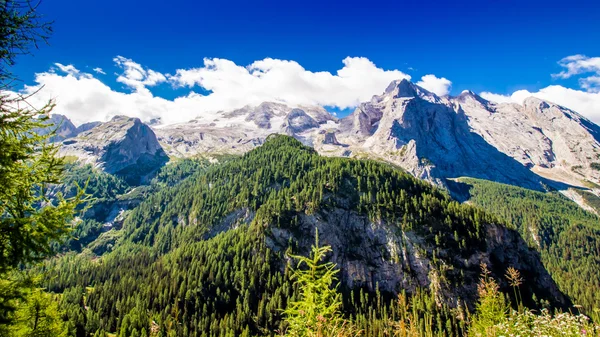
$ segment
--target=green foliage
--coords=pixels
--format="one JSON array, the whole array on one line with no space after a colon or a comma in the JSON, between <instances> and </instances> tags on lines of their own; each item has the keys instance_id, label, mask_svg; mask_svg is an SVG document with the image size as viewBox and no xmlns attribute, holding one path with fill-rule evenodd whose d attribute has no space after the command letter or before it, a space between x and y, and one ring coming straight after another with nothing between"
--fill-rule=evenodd
<instances>
[{"instance_id":1,"label":"green foliage","mask_svg":"<svg viewBox=\"0 0 600 337\"><path fill-rule=\"evenodd\" d=\"M79 190L67 199L60 192L51 199L47 194L49 187L61 182L63 170L63 160L56 155L57 148L46 141L53 133L44 136L36 134L34 130L41 127L46 119L44 113L48 113L54 105L49 104L41 111L14 109L12 104L18 104L20 99L13 99L1 95L0 100L0 280L0 295L0 324L10 324L14 319L14 312L22 301L24 292L30 286L29 282L22 282L18 267L38 262L54 254L56 243L61 242L72 229L72 222L78 205L83 201L83 191Z\"/></svg>"},{"instance_id":2,"label":"green foliage","mask_svg":"<svg viewBox=\"0 0 600 337\"><path fill-rule=\"evenodd\" d=\"M469 325L469 336L493 337L510 336L522 336L529 337L546 336L550 337L569 336L589 336L593 337L600 336L600 326L592 323L588 317L580 314L565 313L558 311L552 316L547 309L543 309L537 314L519 305L520 310L513 310L509 312L509 307L506 303L504 297L498 290L498 285L489 275L487 268L483 265L483 273L478 287L479 299L476 312ZM522 281L516 269L508 268L507 277L516 288Z\"/></svg>"},{"instance_id":3,"label":"green foliage","mask_svg":"<svg viewBox=\"0 0 600 337\"><path fill-rule=\"evenodd\" d=\"M285 335L293 337L340 336L348 336L352 333L350 324L341 315L342 304L341 295L336 291L337 287L333 284L338 280L335 276L339 271L332 262L323 263L326 254L331 251L331 246L319 247L318 230L315 230L315 244L311 249L311 257L293 255L292 258L298 260L297 266L291 274L300 292L298 300L290 302L284 312L287 329Z\"/></svg>"},{"instance_id":4,"label":"green foliage","mask_svg":"<svg viewBox=\"0 0 600 337\"><path fill-rule=\"evenodd\" d=\"M36 47L39 42L45 42L52 30L50 23L42 19L42 17L37 11L38 2L33 2L29 0L3 0L0 4L0 90L6 90L15 78L9 68L15 64L17 56L30 53L31 46Z\"/></svg>"},{"instance_id":5,"label":"green foliage","mask_svg":"<svg viewBox=\"0 0 600 337\"><path fill-rule=\"evenodd\" d=\"M185 158L174 161L172 161L162 168L152 180L150 184L161 186L173 186L177 184L193 174L200 172L208 168L211 164L208 160L204 159Z\"/></svg>"},{"instance_id":6,"label":"green foliage","mask_svg":"<svg viewBox=\"0 0 600 337\"><path fill-rule=\"evenodd\" d=\"M27 98L7 91L15 79L10 69L18 55L29 53L31 47L37 47L38 41L45 41L51 31L50 24L42 20L36 10L39 4L25 0L9 0L0 2L0 331L1 335L28 336L66 336L67 330L57 309L57 303L52 296L34 287L34 282L28 273L22 272L22 268L43 260L54 253L56 243L62 241L72 228L71 222L85 193L78 188L71 196L65 197L61 192L51 197L48 192L51 187L61 183L64 161L57 156L57 147L48 143L54 132L44 135L36 134L37 130L48 128L47 121L54 105L51 101L40 109L29 108Z\"/></svg>"},{"instance_id":7,"label":"green foliage","mask_svg":"<svg viewBox=\"0 0 600 337\"><path fill-rule=\"evenodd\" d=\"M83 192L78 192L71 198L65 199L60 193L56 197L56 203L52 204L46 193L49 186L60 182L63 168L62 160L56 156L57 148L45 142L49 135L43 136L37 135L33 130L43 126L37 112L26 110L13 110L5 105L10 103L0 96L0 108L3 112L0 116L0 187L0 257L0 274L4 273L20 264L40 261L53 253L52 243L62 239L71 229L69 223L73 218L77 206L82 201ZM50 104L46 109L52 109Z\"/></svg>"},{"instance_id":8,"label":"green foliage","mask_svg":"<svg viewBox=\"0 0 600 337\"><path fill-rule=\"evenodd\" d=\"M34 337L64 337L68 336L68 325L63 321L61 312L58 308L58 302L54 295L46 293L41 289L33 289L30 293L19 306L19 309L15 312L14 324L7 328L5 332L12 336Z\"/></svg>"},{"instance_id":9,"label":"green foliage","mask_svg":"<svg viewBox=\"0 0 600 337\"><path fill-rule=\"evenodd\" d=\"M79 186L85 186L85 193L93 197L93 202L96 203L108 201L112 202L120 195L127 191L130 187L123 180L115 176L96 169L91 165L81 165L73 163L64 165L65 172L61 186L61 192L68 197L74 195L78 192Z\"/></svg>"},{"instance_id":10,"label":"green foliage","mask_svg":"<svg viewBox=\"0 0 600 337\"><path fill-rule=\"evenodd\" d=\"M600 213L600 197L599 197L595 194L591 192L583 190L575 189L575 192L579 194L582 197L586 204L595 210Z\"/></svg>"},{"instance_id":11,"label":"green foliage","mask_svg":"<svg viewBox=\"0 0 600 337\"><path fill-rule=\"evenodd\" d=\"M530 245L540 251L543 263L561 290L569 296L575 303L583 306L588 312L600 306L600 277L600 222L597 216L584 210L576 204L557 193L542 193L508 185L473 179L463 179L464 184L468 184L471 196L470 202L517 226L518 230Z\"/></svg>"},{"instance_id":12,"label":"green foliage","mask_svg":"<svg viewBox=\"0 0 600 337\"><path fill-rule=\"evenodd\" d=\"M600 163L594 162L590 164L590 168L591 168L597 171L600 171Z\"/></svg>"},{"instance_id":13,"label":"green foliage","mask_svg":"<svg viewBox=\"0 0 600 337\"><path fill-rule=\"evenodd\" d=\"M122 179L106 173L94 168L90 165L66 164L64 177L61 185L58 185L53 188L52 194L55 195L59 193L68 196L73 196L77 194L80 186L85 186L84 191L88 197L85 207L85 209L80 205L81 219L70 234L71 234L62 247L62 250L72 250L79 251L97 238L104 230L103 223L109 215L120 196L131 189Z\"/></svg>"},{"instance_id":14,"label":"green foliage","mask_svg":"<svg viewBox=\"0 0 600 337\"><path fill-rule=\"evenodd\" d=\"M506 302L503 294L499 291L499 287L496 281L491 277L486 265L482 265L482 270L481 281L478 287L478 293L480 297L477 307L476 315L473 318L469 327L469 336L479 336L483 337L496 335L496 325L504 321L509 308Z\"/></svg>"},{"instance_id":15,"label":"green foliage","mask_svg":"<svg viewBox=\"0 0 600 337\"><path fill-rule=\"evenodd\" d=\"M47 262L44 268L48 273L47 288L54 292L66 292L76 288L84 290L88 315L81 326L88 326L88 318L98 322L94 330L85 330L89 335L101 330L120 334L125 316L137 307L146 309L148 317L163 334L212 336L233 335L273 335L284 328L281 310L290 302L298 301L299 288L295 286L281 250L272 250L266 243L273 228L285 229L301 235L298 226L300 216L335 209L348 210L386 224L393 231L414 231L437 249L431 252L422 251L432 260L444 258L438 253L445 250L449 256L466 256L485 248L484 225L497 220L476 208L454 202L447 194L388 165L376 162L324 157L290 137L273 135L259 148L222 164L191 169L189 174L167 164L164 175L159 174L157 180L168 181L174 176L184 177L180 182L152 184L143 201L128 214L121 230L102 233L97 240L113 232L118 238L112 250L99 258L86 249L80 254L70 253ZM401 309L390 294L371 293L362 289L342 289L344 306L339 311L347 319L351 319L364 336L381 336L392 328L392 322L400 318ZM451 309L436 302L435 295L426 290L417 290L408 295L417 331L429 331L431 336L441 336L447 330L458 333L465 330ZM459 284L470 281L462 278L459 264L441 275ZM451 264L462 259L443 260Z\"/></svg>"}]
</instances>

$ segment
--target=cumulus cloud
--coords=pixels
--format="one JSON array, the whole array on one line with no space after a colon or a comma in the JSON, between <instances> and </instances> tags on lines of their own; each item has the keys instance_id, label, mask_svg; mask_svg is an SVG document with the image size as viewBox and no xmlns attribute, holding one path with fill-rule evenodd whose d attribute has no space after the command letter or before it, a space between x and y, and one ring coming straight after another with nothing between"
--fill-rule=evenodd
<instances>
[{"instance_id":1,"label":"cumulus cloud","mask_svg":"<svg viewBox=\"0 0 600 337\"><path fill-rule=\"evenodd\" d=\"M123 72L115 79L129 90L114 90L91 74L83 72L71 65L56 64L56 68L36 75L35 84L24 88L23 93L33 92L43 86L39 94L30 99L34 104L41 105L49 99L54 98L57 104L54 112L68 116L77 124L96 120L105 121L116 115L122 114L138 117L145 121L159 117L166 123L182 122L193 118L214 119L217 111L234 109L267 101L275 101L295 105L317 105L337 107L343 109L354 107L359 103L370 99L373 95L382 93L391 81L411 77L398 70L386 70L379 68L367 58L349 57L343 60L343 66L335 72L314 72L306 69L296 62L267 58L243 67L225 59L204 59L202 67L176 70L173 75L165 74L146 68L130 59L118 55L113 61ZM189 94L170 100L153 95L148 88L162 83L169 83L174 86L191 89ZM209 94L204 95L196 93L198 87Z\"/></svg>"},{"instance_id":2,"label":"cumulus cloud","mask_svg":"<svg viewBox=\"0 0 600 337\"><path fill-rule=\"evenodd\" d=\"M28 98L28 103L35 107L41 107L51 99L54 99L57 104L54 113L63 114L72 119L75 124L80 124L91 121L106 121L114 116L123 114L148 120L152 118L159 117L170 112L174 102L157 97L149 96L144 93L133 92L125 93L115 91L99 80L95 78L90 74L82 72L74 67L63 68L59 67L58 71L52 71L36 74L35 80L36 84L31 86L25 86L21 92L26 95L41 90L36 94Z\"/></svg>"},{"instance_id":3,"label":"cumulus cloud","mask_svg":"<svg viewBox=\"0 0 600 337\"><path fill-rule=\"evenodd\" d=\"M429 74L422 77L420 81L415 84L434 93L439 96L444 96L449 94L451 88L452 82L444 77L439 78L432 74Z\"/></svg>"},{"instance_id":4,"label":"cumulus cloud","mask_svg":"<svg viewBox=\"0 0 600 337\"><path fill-rule=\"evenodd\" d=\"M93 69L93 71L99 74L101 74L106 75L106 74L103 70L102 68L98 67L97 67Z\"/></svg>"},{"instance_id":5,"label":"cumulus cloud","mask_svg":"<svg viewBox=\"0 0 600 337\"><path fill-rule=\"evenodd\" d=\"M81 74L79 70L72 65L64 65L60 63L55 63L56 68L58 68L59 69L54 69L54 68L49 71L54 72L57 70L58 70L67 74L72 75L77 75Z\"/></svg>"},{"instance_id":6,"label":"cumulus cloud","mask_svg":"<svg viewBox=\"0 0 600 337\"><path fill-rule=\"evenodd\" d=\"M488 100L498 102L512 102L521 104L525 98L532 96L558 104L578 112L594 122L600 124L600 92L589 92L567 88L559 85L551 85L536 92L532 92L525 90L520 90L516 91L510 95L502 95L486 92L481 93L482 97Z\"/></svg>"},{"instance_id":7,"label":"cumulus cloud","mask_svg":"<svg viewBox=\"0 0 600 337\"><path fill-rule=\"evenodd\" d=\"M384 70L378 67L368 59L359 57L349 57L343 60L344 66L334 74L327 72L316 72L308 71L295 61L280 60L268 58L254 62L246 67L238 65L231 61L223 59L204 59L204 67L176 71L175 75L169 76L169 80L176 85L192 88L198 86L210 91L214 99L222 102L243 100L247 104L258 104L264 101L279 101L291 104L309 104L338 107L342 109L356 106L360 102L368 100L375 94L381 93L391 81L406 78L410 80L410 76L398 70Z\"/></svg>"},{"instance_id":8,"label":"cumulus cloud","mask_svg":"<svg viewBox=\"0 0 600 337\"><path fill-rule=\"evenodd\" d=\"M577 75L586 74L590 75L579 79L579 83L583 89L592 92L600 92L600 57L588 57L584 55L576 54L578 55L572 55L564 58L558 62L561 67L566 69L557 74L551 75L555 78L566 79Z\"/></svg>"},{"instance_id":9,"label":"cumulus cloud","mask_svg":"<svg viewBox=\"0 0 600 337\"><path fill-rule=\"evenodd\" d=\"M130 59L121 56L117 56L113 60L119 67L123 69L123 73L117 78L117 82L122 83L133 90L140 93L149 93L149 90L145 87L154 86L167 80L167 78L162 73L149 69L145 69L139 64Z\"/></svg>"}]
</instances>

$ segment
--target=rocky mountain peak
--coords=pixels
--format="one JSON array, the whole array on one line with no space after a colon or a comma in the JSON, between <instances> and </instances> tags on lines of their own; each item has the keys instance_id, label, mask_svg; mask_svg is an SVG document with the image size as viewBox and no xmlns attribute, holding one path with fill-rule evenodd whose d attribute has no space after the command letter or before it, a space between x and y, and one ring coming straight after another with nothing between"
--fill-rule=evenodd
<instances>
[{"instance_id":1,"label":"rocky mountain peak","mask_svg":"<svg viewBox=\"0 0 600 337\"><path fill-rule=\"evenodd\" d=\"M486 100L472 91L470 90L463 90L460 95L457 96L453 99L460 103L467 104L476 104L480 105L487 106L490 102Z\"/></svg>"},{"instance_id":2,"label":"rocky mountain peak","mask_svg":"<svg viewBox=\"0 0 600 337\"><path fill-rule=\"evenodd\" d=\"M139 119L125 116L115 116L108 122L102 123L87 131L83 132L76 137L64 141L60 151L64 155L76 156L83 163L90 163L106 172L122 176L131 183L136 184L142 182L148 174L158 169L169 159L159 143L153 130Z\"/></svg>"},{"instance_id":3,"label":"rocky mountain peak","mask_svg":"<svg viewBox=\"0 0 600 337\"><path fill-rule=\"evenodd\" d=\"M77 138L66 142L72 152L75 143L87 145L78 148L85 158L92 148L104 149L110 141L116 144L135 144L145 153L157 153L161 144L171 156L187 156L205 154L244 153L263 143L269 134L278 133L291 135L329 155L371 157L398 165L417 177L442 185L446 178L468 176L512 184L535 189L549 182L559 189L570 186L589 186L588 182L600 185L600 127L573 111L535 97L527 98L522 104L489 102L472 91L465 91L454 97L440 97L403 78L392 82L381 95L376 95L369 101L360 104L351 115L339 120L320 106L291 106L274 102L267 102L227 112L219 112L212 118L200 117L191 122L157 127L159 145L152 131L138 119L120 116L80 134ZM122 165L113 160L99 160L108 163L106 169L117 171L137 160L138 154L133 154Z\"/></svg>"},{"instance_id":4,"label":"rocky mountain peak","mask_svg":"<svg viewBox=\"0 0 600 337\"><path fill-rule=\"evenodd\" d=\"M546 109L550 107L551 106L548 102L543 100L536 97L531 96L526 98L523 102L523 106L527 108L528 107L530 107L540 109Z\"/></svg>"},{"instance_id":5,"label":"rocky mountain peak","mask_svg":"<svg viewBox=\"0 0 600 337\"><path fill-rule=\"evenodd\" d=\"M419 98L431 102L440 102L443 100L435 94L406 79L392 81L385 91L382 95L373 97L370 103L379 104L384 103L390 100L402 99L403 100L414 98Z\"/></svg>"},{"instance_id":6,"label":"rocky mountain peak","mask_svg":"<svg viewBox=\"0 0 600 337\"><path fill-rule=\"evenodd\" d=\"M300 133L309 129L319 127L319 123L310 116L303 110L298 108L294 108L286 117L286 122L284 125L286 131L290 134Z\"/></svg>"},{"instance_id":7,"label":"rocky mountain peak","mask_svg":"<svg viewBox=\"0 0 600 337\"><path fill-rule=\"evenodd\" d=\"M396 97L413 97L417 96L417 91L414 85L410 81L406 79L396 80L391 82L385 90L385 94L392 94Z\"/></svg>"},{"instance_id":8,"label":"rocky mountain peak","mask_svg":"<svg viewBox=\"0 0 600 337\"><path fill-rule=\"evenodd\" d=\"M75 125L66 116L58 114L52 114L49 119L43 122L49 127L41 128L36 130L37 134L46 135L54 131L55 133L49 140L52 142L58 142L73 136L77 134Z\"/></svg>"}]
</instances>

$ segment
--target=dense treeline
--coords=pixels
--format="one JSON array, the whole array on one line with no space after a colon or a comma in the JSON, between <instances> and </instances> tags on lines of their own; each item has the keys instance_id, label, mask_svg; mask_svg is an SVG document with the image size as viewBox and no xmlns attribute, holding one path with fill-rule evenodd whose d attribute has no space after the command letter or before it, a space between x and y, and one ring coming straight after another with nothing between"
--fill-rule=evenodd
<instances>
[{"instance_id":1,"label":"dense treeline","mask_svg":"<svg viewBox=\"0 0 600 337\"><path fill-rule=\"evenodd\" d=\"M189 159L176 160L161 168L148 185L136 186L131 186L123 179L107 173L90 165L81 165L77 163L70 163L64 166L65 173L61 184L53 187L49 195L56 195L60 193L66 196L73 196L81 187L89 197L85 204L80 205L80 220L68 239L62 246L62 251L79 251L94 241L103 233L112 228L119 229L117 224L113 223L120 213L136 207L143 199L165 187L173 186L193 173L199 172L211 165L206 159L187 158ZM100 252L106 249L106 244L99 241L94 244L94 250Z\"/></svg>"},{"instance_id":2,"label":"dense treeline","mask_svg":"<svg viewBox=\"0 0 600 337\"><path fill-rule=\"evenodd\" d=\"M176 185L168 184L152 193L126 217L116 249L98 258L86 250L81 254L71 253L46 263L48 289L52 292L78 294L75 300L62 302L80 337L102 331L117 332L122 336L147 335L154 331L164 335L202 336L274 335L283 328L280 312L297 293L288 271L284 252L270 250L264 241L273 225L294 229L300 214L309 214L333 207L348 209L368 216L373 220L384 219L391 227L418 232L435 248L432 252L422 251L434 261L442 256L460 257L485 248L484 224L498 220L476 208L456 203L446 193L389 166L378 162L323 157L291 137L273 135L264 145L240 158L193 173ZM357 289L344 293L344 312L356 322L365 336L381 336L390 331L390 323L402 314L401 306L384 295ZM405 296L423 330L430 329L432 335L449 336L464 330L464 311L460 314L440 304L427 289ZM447 259L437 267L457 283L464 282L458 268L442 268ZM233 215L242 214L232 225L223 221Z\"/></svg>"},{"instance_id":3,"label":"dense treeline","mask_svg":"<svg viewBox=\"0 0 600 337\"><path fill-rule=\"evenodd\" d=\"M333 287L336 266L319 261L329 249L324 247L305 271L290 265L288 252L297 247L291 241L287 251L268 248L268 231L276 226L294 229L301 214L311 214L331 208L343 208L385 223L395 230L416 232L435 250L421 250L445 279L455 266L446 266L448 256L459 258L485 248L484 225L498 220L481 210L458 204L440 191L386 165L369 161L323 158L289 137L275 136L260 149L218 167L211 167L206 160L182 160L164 167L147 186L130 186L123 180L86 166L66 165L57 155L57 147L48 143L53 134L39 135L34 132L43 127L54 105L50 102L40 110L24 108L26 98L4 94L14 77L10 71L17 55L29 53L29 46L46 40L52 28L36 12L38 6L27 0L7 0L0 7L0 27L11 27L0 35L0 247L0 335L5 336L235 336L266 335L313 336L321 328L321 336L420 336L563 335L595 334L583 317L553 318L545 314L536 317L521 308L511 316L496 283L486 277L479 290L480 300L472 320L462 305L450 309L426 288L400 294L393 302L377 290L371 293L358 289L346 289L343 299ZM542 221L543 241L548 240L548 262L563 258L579 258L597 251L595 226L582 222L566 224L558 217L555 223ZM303 327L307 311L315 302L322 311L310 310L312 327ZM505 210L503 216L516 215L516 223L526 223L524 215ZM115 226L115 210L125 219L124 228ZM76 215L83 219L73 231L72 220ZM60 246L63 253L46 261ZM327 274L315 273L323 266L329 269ZM573 243L587 239L583 249ZM35 274L36 270L45 272L43 279ZM456 273L454 282L465 281ZM65 244L66 234L74 234ZM34 268L43 259L44 265Z\"/></svg>"},{"instance_id":4,"label":"dense treeline","mask_svg":"<svg viewBox=\"0 0 600 337\"><path fill-rule=\"evenodd\" d=\"M600 247L600 219L595 215L584 210L573 202L557 193L542 193L508 185L473 179L462 179L466 184L470 185L471 202L517 226L522 235L531 246L540 250L544 264L563 292L570 296L576 304L582 305L590 312L592 308L600 307Z\"/></svg>"}]
</instances>

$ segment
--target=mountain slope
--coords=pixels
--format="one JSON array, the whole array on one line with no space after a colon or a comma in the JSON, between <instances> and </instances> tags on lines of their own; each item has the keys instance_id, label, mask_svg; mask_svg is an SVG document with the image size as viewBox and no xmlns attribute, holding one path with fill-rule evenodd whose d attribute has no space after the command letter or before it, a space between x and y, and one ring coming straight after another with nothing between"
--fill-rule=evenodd
<instances>
[{"instance_id":1,"label":"mountain slope","mask_svg":"<svg viewBox=\"0 0 600 337\"><path fill-rule=\"evenodd\" d=\"M53 131L56 133L51 137L50 137L49 141L54 142L58 142L68 138L76 136L78 134L77 129L73 123L65 116L58 114L52 114L49 119L46 120L45 123L49 127L37 129L36 132L43 135L48 134Z\"/></svg>"},{"instance_id":2,"label":"mountain slope","mask_svg":"<svg viewBox=\"0 0 600 337\"><path fill-rule=\"evenodd\" d=\"M527 98L522 105L490 102L467 90L456 97L440 97L406 80L392 82L384 92L359 105L351 115L339 120L320 107L294 107L279 103L265 102L259 105L203 116L186 123L171 125L152 124L160 146L172 157L187 157L201 155L242 154L262 144L267 136L274 133L291 135L325 155L378 159L400 166L416 177L444 187L446 178L467 176L510 184L537 190L580 188L590 188L590 193L600 196L600 127L575 112L552 103L534 98ZM96 139L89 142L88 147L111 137L115 131L110 127L95 127ZM90 154L71 149L70 154L85 158ZM577 200L577 192L570 191L564 193ZM64 133L61 139L70 136Z\"/></svg>"},{"instance_id":3,"label":"mountain slope","mask_svg":"<svg viewBox=\"0 0 600 337\"><path fill-rule=\"evenodd\" d=\"M200 154L208 155L215 154L242 154L262 144L268 135L275 133L292 135L309 143L317 132L338 120L322 108L314 106L291 107L284 104L269 102L265 102L257 106L248 106L233 111L219 112L212 116L195 119L186 123L158 126L154 127L160 142L165 150L170 156L181 157L194 156Z\"/></svg>"},{"instance_id":4,"label":"mountain slope","mask_svg":"<svg viewBox=\"0 0 600 337\"><path fill-rule=\"evenodd\" d=\"M544 193L532 191L517 187L486 181L467 178L450 184L451 190L461 198L515 225L528 244L541 252L542 261L562 290L572 298L574 302L582 306L591 312L593 308L600 308L600 294L596 291L600 285L600 218L592 213L584 211L574 203L558 193Z\"/></svg>"},{"instance_id":5,"label":"mountain slope","mask_svg":"<svg viewBox=\"0 0 600 337\"><path fill-rule=\"evenodd\" d=\"M120 176L133 185L147 180L146 176L158 169L168 161L168 157L158 142L153 130L138 119L121 116L116 116L111 121L100 124L72 138L65 140L60 150L61 155L77 157L80 162L91 164L102 169L106 172Z\"/></svg>"},{"instance_id":6,"label":"mountain slope","mask_svg":"<svg viewBox=\"0 0 600 337\"><path fill-rule=\"evenodd\" d=\"M464 93L453 100L468 117L470 127L490 144L502 152L510 156L539 175L573 184L582 185L583 180L598 182L600 178L600 171L593 169L593 163L600 162L600 128L577 113L552 103L532 97L525 99L523 105L513 104L496 104L486 101L471 93Z\"/></svg>"},{"instance_id":7,"label":"mountain slope","mask_svg":"<svg viewBox=\"0 0 600 337\"><path fill-rule=\"evenodd\" d=\"M470 92L464 92L457 97L440 97L405 80L392 83L382 95L373 97L371 101L362 104L349 116L342 121L337 137L341 143L348 144L353 152L374 156L401 166L417 177L442 184L445 178L469 176L540 190L549 185L559 189L566 189L570 185L583 186L585 179L597 183L600 177L593 164L600 146L596 135L600 134L600 128L576 113L553 104L533 98L525 100L524 105L491 103ZM349 150L340 148L339 152Z\"/></svg>"},{"instance_id":8,"label":"mountain slope","mask_svg":"<svg viewBox=\"0 0 600 337\"><path fill-rule=\"evenodd\" d=\"M538 254L527 246L516 232L501 225L497 219L475 208L452 201L445 193L385 164L376 162L324 157L290 137L271 135L263 145L240 158L195 174L176 185L153 194L132 211L124 222L121 237L114 251L99 258L87 255L66 256L55 261L48 268L57 275L48 279L48 287L54 291L92 287L86 297L90 317L102 317L101 327L108 331L127 330L139 313L148 312L163 332L172 329L181 335L209 333L216 335L273 332L280 328L280 311L294 292L286 266L286 251L305 254L311 243L314 229L318 227L322 243L333 247L332 259L341 269L341 279L344 290L356 293L360 300L347 296L347 310L364 314L370 293L394 294L404 290L417 298L424 290L440 312L439 320L452 322L449 307L472 307L475 297L480 263L486 262L505 290L508 286L502 276L509 265L519 269L528 281L521 289L528 304L535 306L531 295L559 306L568 305L568 299L562 295L540 262ZM378 316L386 310L373 304Z\"/></svg>"}]
</instances>

